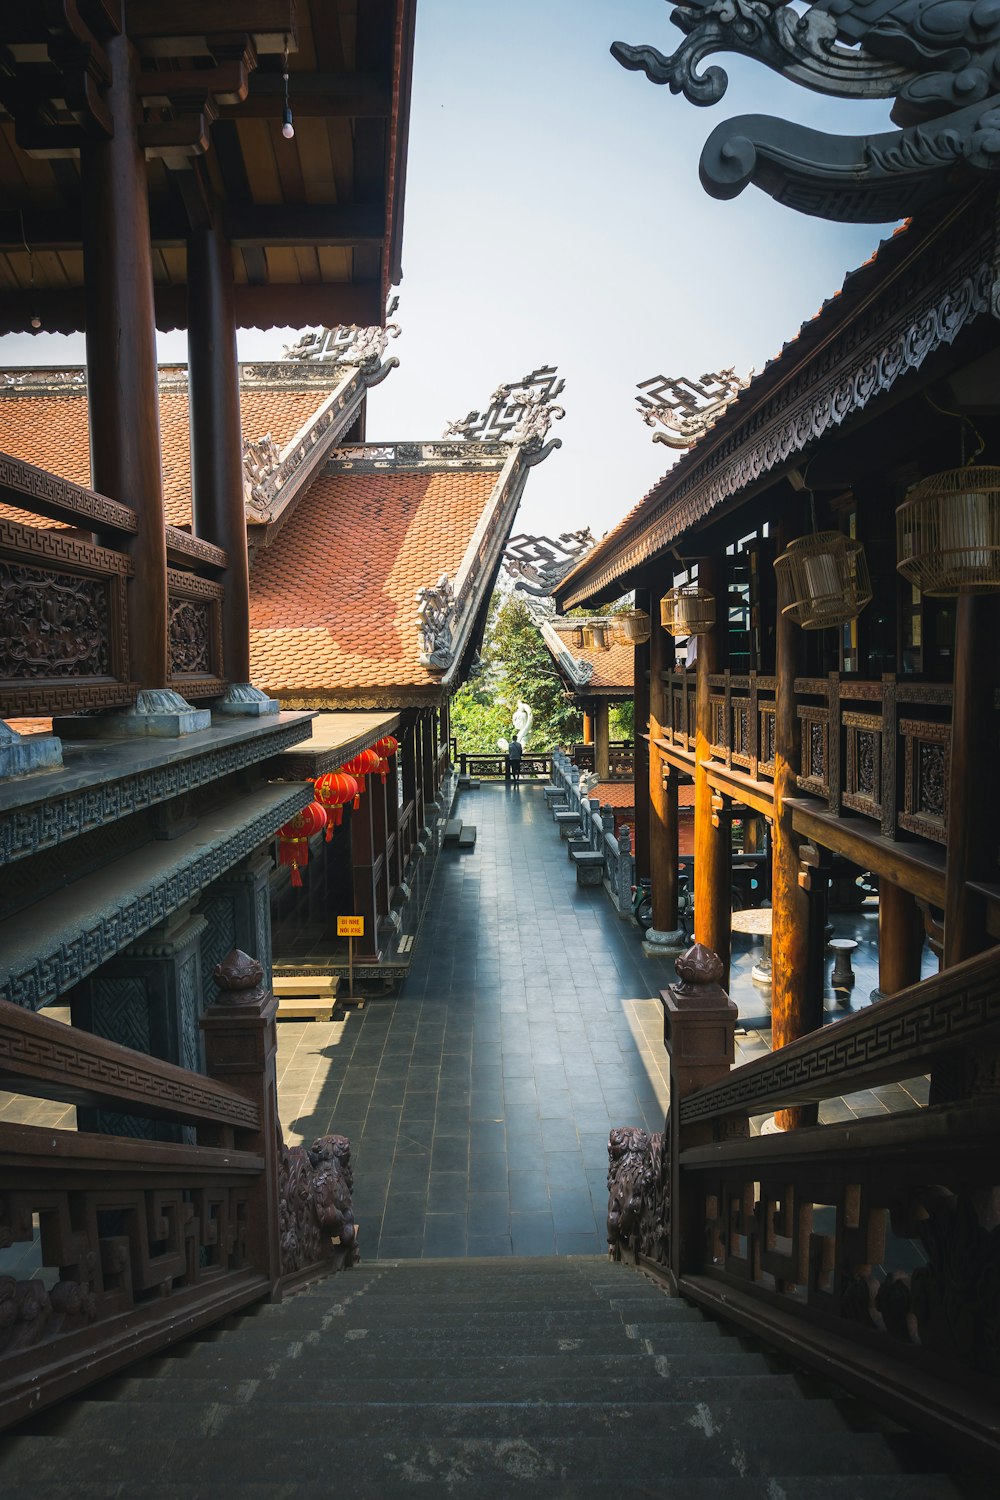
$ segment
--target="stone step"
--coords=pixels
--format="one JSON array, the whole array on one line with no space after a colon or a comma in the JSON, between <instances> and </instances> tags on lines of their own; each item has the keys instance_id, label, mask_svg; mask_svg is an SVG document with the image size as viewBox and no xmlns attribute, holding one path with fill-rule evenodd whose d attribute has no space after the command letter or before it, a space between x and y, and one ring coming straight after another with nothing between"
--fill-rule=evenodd
<instances>
[{"instance_id":1,"label":"stone step","mask_svg":"<svg viewBox=\"0 0 1000 1500\"><path fill-rule=\"evenodd\" d=\"M71 1475L118 1484L124 1475L170 1474L171 1483L201 1484L223 1494L241 1494L244 1479L281 1481L295 1494L297 1476L314 1477L328 1451L352 1496L387 1498L416 1483L461 1487L462 1495L496 1496L523 1482L552 1485L580 1475L619 1488L627 1475L630 1494L657 1483L659 1494L683 1495L676 1479L831 1475L892 1474L896 1465L888 1445L877 1436L843 1430L831 1403L784 1400L720 1404L682 1403L658 1406L653 1422L646 1404L541 1406L531 1403L408 1406L390 1402L368 1407L351 1402L349 1370L343 1370L337 1387L325 1382L323 1401L272 1403L264 1426L258 1406L215 1403L194 1413L189 1406L71 1403L32 1424L41 1434L14 1438L7 1447L2 1470L5 1493L15 1493L22 1479L56 1484L63 1495L74 1493Z\"/></svg>"},{"instance_id":2,"label":"stone step","mask_svg":"<svg viewBox=\"0 0 1000 1500\"><path fill-rule=\"evenodd\" d=\"M462 830L462 820L459 818L450 818L445 823L443 835L443 843L447 846L451 846L457 844Z\"/></svg>"},{"instance_id":3,"label":"stone step","mask_svg":"<svg viewBox=\"0 0 1000 1500\"><path fill-rule=\"evenodd\" d=\"M507 1297L495 1289L485 1289L480 1295L458 1294L451 1298L429 1299L373 1291L322 1303L315 1299L295 1299L279 1304L264 1305L243 1315L243 1326L254 1321L301 1323L330 1317L374 1316L377 1308L381 1318L389 1317L395 1326L423 1326L449 1315L460 1320L494 1315L505 1320L512 1316L547 1314L617 1314L622 1321L692 1323L707 1329L716 1325L697 1309L682 1304L676 1307L662 1306L656 1301L622 1299L613 1305L606 1299L564 1295L529 1298L521 1295Z\"/></svg>"},{"instance_id":4,"label":"stone step","mask_svg":"<svg viewBox=\"0 0 1000 1500\"><path fill-rule=\"evenodd\" d=\"M725 1479L687 1476L681 1484L669 1483L669 1500L959 1500L959 1494L946 1475L825 1475L806 1477L785 1474L763 1478L742 1478L735 1474ZM606 1498L609 1486L604 1478L593 1480L576 1473L567 1479L526 1480L515 1473L519 1453L512 1451L511 1471L501 1492L463 1482L459 1493L468 1500L491 1500L516 1488L517 1500L576 1500L576 1496ZM262 1481L240 1478L239 1500L332 1500L330 1478L315 1478L315 1466L308 1478L297 1478L293 1486L282 1480ZM71 1500L136 1500L136 1484L132 1475L118 1483L81 1481L74 1472ZM206 1500L205 1486L183 1482L151 1482L144 1477L141 1489L142 1500ZM53 1486L51 1480L20 1480L17 1493L18 1500L68 1500L66 1487ZM377 1493L351 1480L351 1494L365 1500L370 1494L381 1500L411 1499L424 1488L418 1481L401 1480L394 1488ZM663 1500L666 1490L662 1476L656 1476L647 1484L630 1474L628 1486L629 1500ZM226 1495L224 1477L216 1493Z\"/></svg>"},{"instance_id":5,"label":"stone step","mask_svg":"<svg viewBox=\"0 0 1000 1500\"><path fill-rule=\"evenodd\" d=\"M647 1308L641 1320L624 1318L617 1312L597 1302L593 1309L549 1310L539 1307L522 1310L414 1308L408 1300L389 1318L374 1304L359 1300L346 1305L336 1305L317 1315L305 1305L290 1305L285 1317L247 1317L235 1332L250 1345L321 1329L338 1338L349 1337L354 1329L364 1328L374 1336L428 1337L440 1340L450 1337L519 1336L529 1342L536 1333L570 1336L585 1332L604 1333L606 1337L623 1337L627 1326L633 1339L655 1336L702 1341L708 1345L731 1336L716 1322L691 1322Z\"/></svg>"},{"instance_id":6,"label":"stone step","mask_svg":"<svg viewBox=\"0 0 1000 1500\"><path fill-rule=\"evenodd\" d=\"M287 975L275 973L272 984L273 993L281 1000L288 998L321 996L335 998L341 981L337 976L325 975Z\"/></svg>"},{"instance_id":7,"label":"stone step","mask_svg":"<svg viewBox=\"0 0 1000 1500\"><path fill-rule=\"evenodd\" d=\"M362 1346L351 1352L351 1400L425 1401L431 1387L436 1400L526 1399L532 1389L553 1385L567 1393L569 1386L587 1381L601 1391L600 1381L631 1381L633 1393L608 1399L670 1402L790 1399L802 1394L796 1376L790 1373L753 1374L735 1384L727 1377L687 1377L681 1369L673 1375L660 1373L651 1357L638 1353L565 1350L547 1354L508 1355L499 1360L469 1351L440 1363L422 1354L370 1357ZM202 1374L188 1362L159 1355L93 1389L88 1398L103 1401L222 1401L232 1405L256 1398L303 1400L316 1399L316 1372L309 1357L287 1362L270 1373L261 1365L250 1375L240 1369L218 1374ZM497 1385L496 1394L488 1397L477 1387L492 1381ZM389 1384L398 1392L395 1396L388 1393Z\"/></svg>"},{"instance_id":8,"label":"stone step","mask_svg":"<svg viewBox=\"0 0 1000 1500\"><path fill-rule=\"evenodd\" d=\"M477 829L475 825L463 824L457 841L459 849L469 849L475 847L477 836Z\"/></svg>"}]
</instances>

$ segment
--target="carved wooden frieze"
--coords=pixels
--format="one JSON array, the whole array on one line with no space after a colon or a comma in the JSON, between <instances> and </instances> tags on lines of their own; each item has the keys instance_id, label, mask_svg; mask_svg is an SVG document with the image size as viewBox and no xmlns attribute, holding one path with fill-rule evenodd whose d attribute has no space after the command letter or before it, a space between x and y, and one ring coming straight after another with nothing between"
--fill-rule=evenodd
<instances>
[{"instance_id":1,"label":"carved wooden frieze","mask_svg":"<svg viewBox=\"0 0 1000 1500\"><path fill-rule=\"evenodd\" d=\"M939 843L947 843L951 726L926 721L900 720L899 729L905 743L905 758L903 807L898 816L899 824L911 832Z\"/></svg>"}]
</instances>

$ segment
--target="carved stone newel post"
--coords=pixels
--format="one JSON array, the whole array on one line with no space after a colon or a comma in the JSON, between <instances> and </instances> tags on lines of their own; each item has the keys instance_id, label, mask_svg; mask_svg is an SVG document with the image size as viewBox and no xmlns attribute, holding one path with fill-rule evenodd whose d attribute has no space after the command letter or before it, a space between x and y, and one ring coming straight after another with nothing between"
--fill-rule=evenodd
<instances>
[{"instance_id":1,"label":"carved stone newel post","mask_svg":"<svg viewBox=\"0 0 1000 1500\"><path fill-rule=\"evenodd\" d=\"M253 1143L264 1159L264 1170L254 1186L247 1227L248 1254L253 1267L268 1277L272 1300L280 1299L281 1256L279 1240L279 1188L278 1175L279 1131L276 1094L276 1001L265 983L261 963L236 949L215 969L213 976L219 988L219 997L199 1022L204 1034L207 1073L258 1103L261 1122L259 1138Z\"/></svg>"}]
</instances>

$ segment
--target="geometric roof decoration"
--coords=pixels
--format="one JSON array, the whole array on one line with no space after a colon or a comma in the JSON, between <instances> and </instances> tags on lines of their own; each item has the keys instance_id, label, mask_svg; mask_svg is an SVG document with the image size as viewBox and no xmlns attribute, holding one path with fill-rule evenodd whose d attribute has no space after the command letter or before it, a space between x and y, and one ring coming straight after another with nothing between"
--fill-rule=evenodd
<instances>
[{"instance_id":1,"label":"geometric roof decoration","mask_svg":"<svg viewBox=\"0 0 1000 1500\"><path fill-rule=\"evenodd\" d=\"M678 449L689 449L705 434L739 392L749 385L753 370L745 380L737 377L732 367L716 373L706 373L697 378L656 376L638 384L637 410L646 424L652 428L660 422L668 431L654 433L653 441Z\"/></svg>"},{"instance_id":2,"label":"geometric roof decoration","mask_svg":"<svg viewBox=\"0 0 1000 1500\"><path fill-rule=\"evenodd\" d=\"M504 569L508 575L516 579L515 589L537 598L548 598L556 584L596 542L589 526L578 531L560 534L558 540L543 536L539 537L521 534L510 538L504 553Z\"/></svg>"},{"instance_id":3,"label":"geometric roof decoration","mask_svg":"<svg viewBox=\"0 0 1000 1500\"><path fill-rule=\"evenodd\" d=\"M502 384L493 394L484 412L470 411L465 418L451 422L445 431L444 437L455 436L470 439L517 442L525 445L529 451L540 451L552 422L565 416L565 409L555 403L555 397L562 393L566 382L557 376L556 367L541 367L526 375L521 381ZM561 446L561 440L554 439L548 449Z\"/></svg>"},{"instance_id":4,"label":"geometric roof decoration","mask_svg":"<svg viewBox=\"0 0 1000 1500\"><path fill-rule=\"evenodd\" d=\"M833 220L879 223L910 215L929 204L963 192L971 171L988 174L1000 168L1000 32L995 5L973 0L818 0L804 8L761 0L684 0L672 10L671 19L687 35L669 58L655 48L615 42L610 51L621 64L699 105L716 104L728 87L727 73L716 65L700 72L699 65L711 54L728 51L752 58L811 90L842 98L893 98L892 120L901 128L872 135L842 136L827 134L772 116L752 115L731 119L715 129L703 148L700 164L701 183L714 198L733 198L751 183L797 211Z\"/></svg>"}]
</instances>

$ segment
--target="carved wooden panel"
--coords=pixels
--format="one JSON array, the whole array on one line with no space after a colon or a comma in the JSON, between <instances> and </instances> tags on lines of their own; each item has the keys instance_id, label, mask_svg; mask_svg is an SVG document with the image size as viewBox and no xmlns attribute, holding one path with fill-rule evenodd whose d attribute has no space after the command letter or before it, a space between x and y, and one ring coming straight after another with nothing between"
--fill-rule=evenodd
<instances>
[{"instance_id":1,"label":"carved wooden panel","mask_svg":"<svg viewBox=\"0 0 1000 1500\"><path fill-rule=\"evenodd\" d=\"M842 795L843 803L850 808L881 822L882 810L881 771L882 767L882 715L866 714L851 711L843 714L847 754L846 780Z\"/></svg>"},{"instance_id":2,"label":"carved wooden panel","mask_svg":"<svg viewBox=\"0 0 1000 1500\"><path fill-rule=\"evenodd\" d=\"M730 741L726 700L724 695L712 693L709 700L710 710L710 731L711 751L714 756L725 758Z\"/></svg>"},{"instance_id":3,"label":"carved wooden panel","mask_svg":"<svg viewBox=\"0 0 1000 1500\"><path fill-rule=\"evenodd\" d=\"M752 754L751 735L751 707L749 697L732 697L731 703L732 717L732 762L742 767L749 768Z\"/></svg>"},{"instance_id":4,"label":"carved wooden panel","mask_svg":"<svg viewBox=\"0 0 1000 1500\"><path fill-rule=\"evenodd\" d=\"M900 720L899 729L905 744L904 805L898 816L899 824L911 832L939 843L947 843L951 729L949 725L917 720Z\"/></svg>"},{"instance_id":5,"label":"carved wooden panel","mask_svg":"<svg viewBox=\"0 0 1000 1500\"><path fill-rule=\"evenodd\" d=\"M829 795L829 709L800 705L797 710L801 726L801 771L797 779L798 787L825 797Z\"/></svg>"},{"instance_id":6,"label":"carved wooden panel","mask_svg":"<svg viewBox=\"0 0 1000 1500\"><path fill-rule=\"evenodd\" d=\"M180 691L194 697L210 695L221 691L223 675L222 604L224 592L222 584L168 568L168 635L170 659L170 683Z\"/></svg>"},{"instance_id":7,"label":"carved wooden panel","mask_svg":"<svg viewBox=\"0 0 1000 1500\"><path fill-rule=\"evenodd\" d=\"M0 521L0 692L6 713L49 715L56 712L126 705L133 701L134 691L128 680L128 649L125 587L131 564L124 555L63 533Z\"/></svg>"},{"instance_id":8,"label":"carved wooden panel","mask_svg":"<svg viewBox=\"0 0 1000 1500\"><path fill-rule=\"evenodd\" d=\"M773 777L775 766L776 740L776 712L774 703L759 704L759 758L758 773Z\"/></svg>"}]
</instances>

